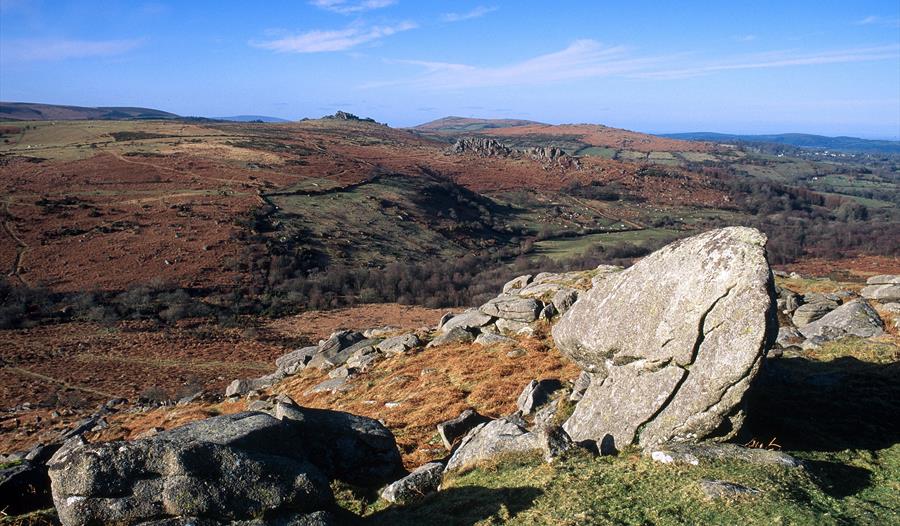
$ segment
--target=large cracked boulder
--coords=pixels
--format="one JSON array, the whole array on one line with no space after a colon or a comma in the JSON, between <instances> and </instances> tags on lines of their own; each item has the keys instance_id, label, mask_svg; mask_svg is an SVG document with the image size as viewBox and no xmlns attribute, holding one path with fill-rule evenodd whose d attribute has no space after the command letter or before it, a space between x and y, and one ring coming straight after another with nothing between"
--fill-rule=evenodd
<instances>
[{"instance_id":1,"label":"large cracked boulder","mask_svg":"<svg viewBox=\"0 0 900 526\"><path fill-rule=\"evenodd\" d=\"M728 227L677 241L650 255L627 270L613 274L582 295L552 331L558 348L592 376L591 384L564 427L574 441L596 445L600 450L613 450L635 443L645 446L674 441L694 441L709 437L731 437L742 423L741 401L760 365L764 352L773 342L777 332L774 285L765 254L766 236L757 230L743 227Z\"/></svg>"},{"instance_id":2,"label":"large cracked boulder","mask_svg":"<svg viewBox=\"0 0 900 526\"><path fill-rule=\"evenodd\" d=\"M203 517L212 521L227 522L252 519L281 512L306 513L324 509L332 500L328 479L303 453L302 445L297 443L289 427L266 413L241 413L200 421L138 441L87 444L58 452L49 463L53 500L63 526L90 524L134 524L148 521L189 516Z\"/></svg>"}]
</instances>

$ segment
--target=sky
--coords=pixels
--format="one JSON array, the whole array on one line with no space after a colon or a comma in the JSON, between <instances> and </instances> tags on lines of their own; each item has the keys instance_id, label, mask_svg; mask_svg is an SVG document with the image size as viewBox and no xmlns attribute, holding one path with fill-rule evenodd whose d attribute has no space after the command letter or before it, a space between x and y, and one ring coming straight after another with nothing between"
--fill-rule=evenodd
<instances>
[{"instance_id":1,"label":"sky","mask_svg":"<svg viewBox=\"0 0 900 526\"><path fill-rule=\"evenodd\" d=\"M95 106L144 106L191 116L267 115L291 119L322 116L340 109L396 126L411 126L448 115L489 118L519 118L551 123L595 123L652 133L711 131L734 133L773 133L794 132L900 139L900 1L765 1L537 1L311 0L250 2L244 1L102 1L0 0L0 100Z\"/></svg>"}]
</instances>

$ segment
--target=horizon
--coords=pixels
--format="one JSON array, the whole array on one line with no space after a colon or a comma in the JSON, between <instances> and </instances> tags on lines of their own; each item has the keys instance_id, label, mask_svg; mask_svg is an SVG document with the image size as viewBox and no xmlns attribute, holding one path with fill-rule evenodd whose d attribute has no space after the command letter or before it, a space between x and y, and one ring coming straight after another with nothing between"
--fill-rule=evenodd
<instances>
[{"instance_id":1,"label":"horizon","mask_svg":"<svg viewBox=\"0 0 900 526\"><path fill-rule=\"evenodd\" d=\"M900 4L874 0L845 5L755 3L741 6L710 4L682 6L630 5L615 9L574 1L550 15L536 3L472 2L452 6L385 0L321 0L256 9L237 4L126 2L105 5L89 2L0 0L3 34L0 38L0 99L80 106L141 106L188 116L268 116L294 120L331 114L340 109L396 127L409 127L451 115L532 120L550 124L591 123L655 134L705 131L744 135L798 133L900 141Z\"/></svg>"}]
</instances>

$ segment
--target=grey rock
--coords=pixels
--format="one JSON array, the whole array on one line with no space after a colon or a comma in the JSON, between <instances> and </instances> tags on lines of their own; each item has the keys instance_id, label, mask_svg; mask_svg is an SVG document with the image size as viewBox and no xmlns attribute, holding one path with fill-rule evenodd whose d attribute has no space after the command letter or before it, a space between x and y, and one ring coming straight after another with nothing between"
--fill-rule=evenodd
<instances>
[{"instance_id":1,"label":"grey rock","mask_svg":"<svg viewBox=\"0 0 900 526\"><path fill-rule=\"evenodd\" d=\"M440 329L451 319L455 316L451 313L445 313L440 319L438 323L437 328Z\"/></svg>"},{"instance_id":2,"label":"grey rock","mask_svg":"<svg viewBox=\"0 0 900 526\"><path fill-rule=\"evenodd\" d=\"M225 395L227 397L243 396L251 392L269 388L285 377L284 371L279 370L275 372L256 379L239 379L235 380L226 388Z\"/></svg>"},{"instance_id":3,"label":"grey rock","mask_svg":"<svg viewBox=\"0 0 900 526\"><path fill-rule=\"evenodd\" d=\"M276 359L276 367L288 374L295 374L298 370L303 369L318 351L318 346L310 346L297 349Z\"/></svg>"},{"instance_id":4,"label":"grey rock","mask_svg":"<svg viewBox=\"0 0 900 526\"><path fill-rule=\"evenodd\" d=\"M428 348L452 343L464 343L473 342L475 337L472 332L459 327L457 327L443 334L441 334L434 338L427 346Z\"/></svg>"},{"instance_id":5,"label":"grey rock","mask_svg":"<svg viewBox=\"0 0 900 526\"><path fill-rule=\"evenodd\" d=\"M528 323L537 320L543 306L539 301L531 298L522 298L517 296L503 295L489 301L479 308L481 312L487 315L508 320Z\"/></svg>"},{"instance_id":6,"label":"grey rock","mask_svg":"<svg viewBox=\"0 0 900 526\"><path fill-rule=\"evenodd\" d=\"M574 383L569 399L570 401L577 402L582 399L592 380L592 374L586 371L582 371Z\"/></svg>"},{"instance_id":7,"label":"grey rock","mask_svg":"<svg viewBox=\"0 0 900 526\"><path fill-rule=\"evenodd\" d=\"M517 290L521 289L527 285L532 282L532 275L523 275L515 278L506 283L503 287L503 293L506 294L511 293Z\"/></svg>"},{"instance_id":8,"label":"grey rock","mask_svg":"<svg viewBox=\"0 0 900 526\"><path fill-rule=\"evenodd\" d=\"M780 327L778 333L776 340L776 344L784 348L792 346L799 346L805 339L801 332L795 328L791 327Z\"/></svg>"},{"instance_id":9,"label":"grey rock","mask_svg":"<svg viewBox=\"0 0 900 526\"><path fill-rule=\"evenodd\" d=\"M816 321L799 328L804 337L809 338L818 337L828 341L842 338L846 336L871 337L883 334L884 324L876 311L864 299L858 299L847 303L835 309Z\"/></svg>"},{"instance_id":10,"label":"grey rock","mask_svg":"<svg viewBox=\"0 0 900 526\"><path fill-rule=\"evenodd\" d=\"M802 296L782 287L778 293L779 309L787 313L793 313L803 302Z\"/></svg>"},{"instance_id":11,"label":"grey rock","mask_svg":"<svg viewBox=\"0 0 900 526\"><path fill-rule=\"evenodd\" d=\"M499 332L504 335L531 335L534 331L534 329L530 323L504 319L501 318L497 320L495 324Z\"/></svg>"},{"instance_id":12,"label":"grey rock","mask_svg":"<svg viewBox=\"0 0 900 526\"><path fill-rule=\"evenodd\" d=\"M437 431L445 447L448 451L452 451L453 447L457 440L463 437L476 427L482 424L487 423L490 419L479 414L474 409L467 409L456 418L442 422L437 425Z\"/></svg>"},{"instance_id":13,"label":"grey rock","mask_svg":"<svg viewBox=\"0 0 900 526\"><path fill-rule=\"evenodd\" d=\"M536 434L543 456L544 462L551 463L567 453L577 448L577 446L562 427L558 426L544 426L539 428Z\"/></svg>"},{"instance_id":14,"label":"grey rock","mask_svg":"<svg viewBox=\"0 0 900 526\"><path fill-rule=\"evenodd\" d=\"M467 434L449 460L445 470L450 471L457 470L473 466L478 463L503 455L513 453L522 453L540 450L541 446L539 438L521 426L505 419L499 419L478 426Z\"/></svg>"},{"instance_id":15,"label":"grey rock","mask_svg":"<svg viewBox=\"0 0 900 526\"><path fill-rule=\"evenodd\" d=\"M802 462L790 455L777 451L763 449L743 447L735 444L723 443L706 443L694 444L680 443L678 444L666 444L646 449L645 452L655 461L663 463L679 463L697 465L703 460L734 460L761 465L775 465L794 468L802 466Z\"/></svg>"},{"instance_id":16,"label":"grey rock","mask_svg":"<svg viewBox=\"0 0 900 526\"><path fill-rule=\"evenodd\" d=\"M440 332L445 334L456 328L460 328L469 331L476 330L492 322L493 317L473 309L464 312L453 317L441 326Z\"/></svg>"},{"instance_id":17,"label":"grey rock","mask_svg":"<svg viewBox=\"0 0 900 526\"><path fill-rule=\"evenodd\" d=\"M396 333L399 329L398 327L388 326L384 326L377 328L372 328L364 330L362 334L363 334L364 338L370 339L375 338L384 338Z\"/></svg>"},{"instance_id":18,"label":"grey rock","mask_svg":"<svg viewBox=\"0 0 900 526\"><path fill-rule=\"evenodd\" d=\"M900 284L877 284L873 285L869 285L863 288L860 293L863 298L874 300L881 302L891 302L900 301Z\"/></svg>"},{"instance_id":19,"label":"grey rock","mask_svg":"<svg viewBox=\"0 0 900 526\"><path fill-rule=\"evenodd\" d=\"M553 337L562 353L595 376L564 427L574 441L592 443L602 452L637 443L645 446L672 441L698 441L725 427L732 429L720 439L735 434L742 423L741 403L745 392L758 371L765 349L773 343L777 333L774 286L765 255L765 236L757 230L743 227L728 227L677 241L642 259L632 267L613 275L583 295L553 328Z\"/></svg>"},{"instance_id":20,"label":"grey rock","mask_svg":"<svg viewBox=\"0 0 900 526\"><path fill-rule=\"evenodd\" d=\"M54 455L49 464L53 500L63 526L89 524L136 523L169 517L200 516L222 521L250 519L265 513L282 509L312 511L326 507L332 498L327 479L304 455L291 430L273 417L263 413L240 413L195 422L143 440L82 445Z\"/></svg>"},{"instance_id":21,"label":"grey rock","mask_svg":"<svg viewBox=\"0 0 900 526\"><path fill-rule=\"evenodd\" d=\"M506 356L513 359L522 357L526 355L527 353L524 349L518 348L520 349L514 349L508 352L507 352Z\"/></svg>"},{"instance_id":22,"label":"grey rock","mask_svg":"<svg viewBox=\"0 0 900 526\"><path fill-rule=\"evenodd\" d=\"M300 407L288 404L277 404L274 416L290 426L291 431L299 438L296 447L302 447L303 452L326 476L360 486L372 487L392 481L403 472L401 459L393 433L376 420L344 412Z\"/></svg>"},{"instance_id":23,"label":"grey rock","mask_svg":"<svg viewBox=\"0 0 900 526\"><path fill-rule=\"evenodd\" d=\"M573 289L564 288L557 291L553 296L551 301L560 315L565 314L577 300L578 296L578 291Z\"/></svg>"},{"instance_id":24,"label":"grey rock","mask_svg":"<svg viewBox=\"0 0 900 526\"><path fill-rule=\"evenodd\" d=\"M735 483L719 480L701 480L700 487L705 496L710 499L716 500L737 498L738 497L749 496L761 493L760 490Z\"/></svg>"},{"instance_id":25,"label":"grey rock","mask_svg":"<svg viewBox=\"0 0 900 526\"><path fill-rule=\"evenodd\" d=\"M544 305L544 306L539 315L539 320L549 320L553 318L557 313L556 309L552 303L548 303Z\"/></svg>"},{"instance_id":26,"label":"grey rock","mask_svg":"<svg viewBox=\"0 0 900 526\"><path fill-rule=\"evenodd\" d=\"M408 475L386 486L381 492L380 497L389 502L400 504L407 504L415 502L433 493L437 492L443 479L444 465L438 462L431 462L421 466Z\"/></svg>"},{"instance_id":27,"label":"grey rock","mask_svg":"<svg viewBox=\"0 0 900 526\"><path fill-rule=\"evenodd\" d=\"M894 302L892 303L886 303L880 306L883 310L891 314L900 314L900 302Z\"/></svg>"},{"instance_id":28,"label":"grey rock","mask_svg":"<svg viewBox=\"0 0 900 526\"><path fill-rule=\"evenodd\" d=\"M306 367L315 368L322 370L328 369L342 365L356 352L374 348L374 346L381 341L377 339L364 339L347 346L334 345L325 350L318 352L310 361Z\"/></svg>"},{"instance_id":29,"label":"grey rock","mask_svg":"<svg viewBox=\"0 0 900 526\"><path fill-rule=\"evenodd\" d=\"M805 303L797 307L793 314L792 321L796 327L801 327L819 319L839 306L838 303L832 300L823 299L819 301Z\"/></svg>"},{"instance_id":30,"label":"grey rock","mask_svg":"<svg viewBox=\"0 0 900 526\"><path fill-rule=\"evenodd\" d=\"M414 333L409 333L385 339L374 347L380 351L389 355L400 354L420 346L422 342L420 340Z\"/></svg>"},{"instance_id":31,"label":"grey rock","mask_svg":"<svg viewBox=\"0 0 900 526\"><path fill-rule=\"evenodd\" d=\"M900 275L876 275L878 276L873 276L867 279L866 283L869 285L879 285L896 284L900 284Z\"/></svg>"},{"instance_id":32,"label":"grey rock","mask_svg":"<svg viewBox=\"0 0 900 526\"><path fill-rule=\"evenodd\" d=\"M517 399L516 403L519 410L523 415L528 415L541 406L550 401L552 394L562 388L561 382L556 379L546 379L541 381L532 380L523 390Z\"/></svg>"},{"instance_id":33,"label":"grey rock","mask_svg":"<svg viewBox=\"0 0 900 526\"><path fill-rule=\"evenodd\" d=\"M484 332L475 337L474 343L483 346L490 346L504 344L515 344L518 342L511 338L494 333L488 332Z\"/></svg>"}]
</instances>

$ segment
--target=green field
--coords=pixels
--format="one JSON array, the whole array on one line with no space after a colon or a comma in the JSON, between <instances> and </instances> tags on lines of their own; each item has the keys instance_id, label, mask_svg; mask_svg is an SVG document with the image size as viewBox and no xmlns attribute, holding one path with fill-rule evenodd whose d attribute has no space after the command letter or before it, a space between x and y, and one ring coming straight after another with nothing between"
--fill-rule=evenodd
<instances>
[{"instance_id":1,"label":"green field","mask_svg":"<svg viewBox=\"0 0 900 526\"><path fill-rule=\"evenodd\" d=\"M665 229L646 229L642 230L590 234L577 237L552 239L541 241L535 244L535 255L548 257L558 261L568 259L582 254L588 249L595 246L611 247L628 243L640 246L659 241L673 239L680 236L678 231Z\"/></svg>"}]
</instances>

